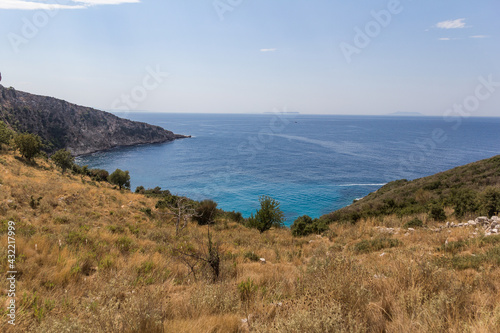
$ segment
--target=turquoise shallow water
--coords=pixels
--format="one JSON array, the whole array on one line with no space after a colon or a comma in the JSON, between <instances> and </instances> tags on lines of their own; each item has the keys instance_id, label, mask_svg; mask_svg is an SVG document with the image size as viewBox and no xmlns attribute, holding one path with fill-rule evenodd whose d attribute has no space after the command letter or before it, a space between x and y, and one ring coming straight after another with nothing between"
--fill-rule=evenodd
<instances>
[{"instance_id":1,"label":"turquoise shallow water","mask_svg":"<svg viewBox=\"0 0 500 333\"><path fill-rule=\"evenodd\" d=\"M403 178L412 179L429 175L471 162L500 154L499 118L470 118L463 121L459 128L453 128L455 124L436 117L311 116L290 114L283 115L162 114L142 113L117 113L118 116L159 125L176 133L193 135L191 139L178 140L170 143L118 148L78 158L78 163L112 171L118 168L130 171L133 190L136 186L159 187L198 200L209 198L218 202L221 209L241 211L246 217L257 209L259 195L268 195L280 201L289 225L297 217L305 214L316 217L347 205L357 198L363 197L389 181Z\"/></svg>"}]
</instances>

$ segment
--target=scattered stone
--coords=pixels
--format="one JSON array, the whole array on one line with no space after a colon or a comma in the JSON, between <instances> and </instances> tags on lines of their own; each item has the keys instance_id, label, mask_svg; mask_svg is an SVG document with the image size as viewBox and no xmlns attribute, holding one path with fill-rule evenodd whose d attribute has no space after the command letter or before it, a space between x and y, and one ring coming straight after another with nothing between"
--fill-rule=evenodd
<instances>
[{"instance_id":1,"label":"scattered stone","mask_svg":"<svg viewBox=\"0 0 500 333\"><path fill-rule=\"evenodd\" d=\"M260 258L260 263L262 264L266 264L266 259L264 258Z\"/></svg>"},{"instance_id":2,"label":"scattered stone","mask_svg":"<svg viewBox=\"0 0 500 333\"><path fill-rule=\"evenodd\" d=\"M485 232L485 236L488 236L492 234L500 234L500 218L494 216L490 219L484 216L478 217L474 220L469 220L468 222L455 224L454 222L446 222L445 226L440 226L441 229L446 228L461 228L471 226L482 226L482 228ZM474 233L470 233L473 235L478 235L479 228L476 227ZM449 234L452 230L448 230Z\"/></svg>"},{"instance_id":3,"label":"scattered stone","mask_svg":"<svg viewBox=\"0 0 500 333\"><path fill-rule=\"evenodd\" d=\"M483 216L484 217L479 217L475 219L475 222L481 224L486 224L488 222L488 218Z\"/></svg>"},{"instance_id":4,"label":"scattered stone","mask_svg":"<svg viewBox=\"0 0 500 333\"><path fill-rule=\"evenodd\" d=\"M412 232L416 230L413 228L407 228L409 229L407 230Z\"/></svg>"}]
</instances>

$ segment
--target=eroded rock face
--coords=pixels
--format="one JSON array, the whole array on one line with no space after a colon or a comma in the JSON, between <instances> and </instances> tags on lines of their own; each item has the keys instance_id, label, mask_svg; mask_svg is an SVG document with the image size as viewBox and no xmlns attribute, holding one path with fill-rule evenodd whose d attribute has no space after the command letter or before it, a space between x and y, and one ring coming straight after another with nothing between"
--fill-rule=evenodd
<instances>
[{"instance_id":1,"label":"eroded rock face","mask_svg":"<svg viewBox=\"0 0 500 333\"><path fill-rule=\"evenodd\" d=\"M159 127L140 122L136 122L120 118L110 113L69 103L59 99L31 94L0 86L0 119L17 131L33 133L39 135L47 146L46 150L50 153L62 148L68 149L75 156L108 149L119 146L127 146L152 143L160 143L188 137L183 135L179 135Z\"/></svg>"}]
</instances>

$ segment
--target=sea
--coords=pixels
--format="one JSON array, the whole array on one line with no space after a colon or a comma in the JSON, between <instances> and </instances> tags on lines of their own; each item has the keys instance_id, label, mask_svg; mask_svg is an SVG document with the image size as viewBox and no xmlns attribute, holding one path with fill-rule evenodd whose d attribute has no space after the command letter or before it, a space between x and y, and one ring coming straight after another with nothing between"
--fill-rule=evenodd
<instances>
[{"instance_id":1,"label":"sea","mask_svg":"<svg viewBox=\"0 0 500 333\"><path fill-rule=\"evenodd\" d=\"M286 218L286 225L291 225L298 216L307 215L315 218L346 206L378 189L388 182L400 179L412 180L500 154L500 118L444 118L440 117L307 115L282 112L263 114L186 114L131 112L114 112L121 117L161 126L178 134L189 135L193 137L166 143L122 147L79 157L76 163L113 172L117 168L130 171L132 190L141 185L147 188L161 187L173 193L197 200L212 199L218 203L218 207L228 211L240 211L246 218L258 209L260 196L269 196L279 201Z\"/></svg>"}]
</instances>

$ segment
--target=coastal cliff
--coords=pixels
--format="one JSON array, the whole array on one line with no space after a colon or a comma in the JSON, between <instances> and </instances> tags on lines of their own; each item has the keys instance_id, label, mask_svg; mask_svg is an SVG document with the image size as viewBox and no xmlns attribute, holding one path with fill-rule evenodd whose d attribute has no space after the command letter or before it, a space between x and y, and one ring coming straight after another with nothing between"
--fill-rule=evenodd
<instances>
[{"instance_id":1,"label":"coastal cliff","mask_svg":"<svg viewBox=\"0 0 500 333\"><path fill-rule=\"evenodd\" d=\"M87 154L120 146L129 146L141 144L160 143L190 137L176 134L161 127L120 118L110 113L83 106L76 105L56 98L36 95L16 90L12 88L6 88L0 85L0 119L13 129L19 132L27 132L37 134L42 138L46 151L50 153L63 148L68 149L74 156Z\"/></svg>"}]
</instances>

